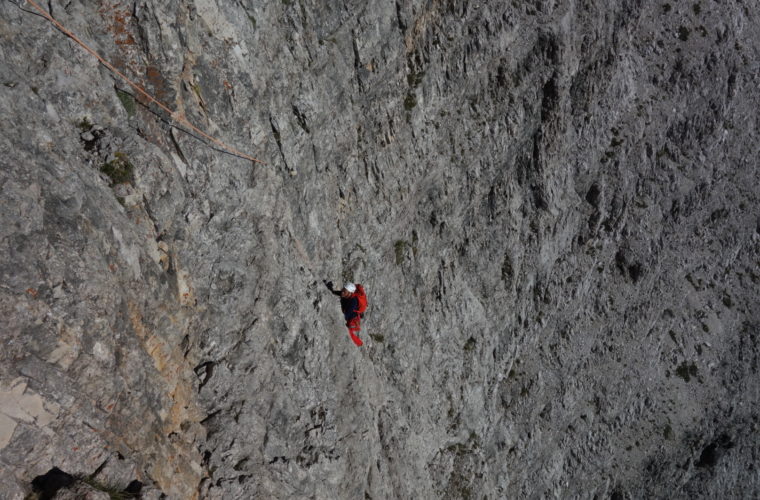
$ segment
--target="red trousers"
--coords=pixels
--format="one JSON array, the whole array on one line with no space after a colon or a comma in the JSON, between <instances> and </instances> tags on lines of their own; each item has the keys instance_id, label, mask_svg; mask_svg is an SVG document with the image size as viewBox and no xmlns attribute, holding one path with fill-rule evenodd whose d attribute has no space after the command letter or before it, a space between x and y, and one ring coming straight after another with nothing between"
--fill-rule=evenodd
<instances>
[{"instance_id":1,"label":"red trousers","mask_svg":"<svg viewBox=\"0 0 760 500\"><path fill-rule=\"evenodd\" d=\"M360 318L361 317L357 316L347 321L346 325L348 328L350 337L354 343L358 346L362 346L363 344L362 340L356 335L360 330Z\"/></svg>"}]
</instances>

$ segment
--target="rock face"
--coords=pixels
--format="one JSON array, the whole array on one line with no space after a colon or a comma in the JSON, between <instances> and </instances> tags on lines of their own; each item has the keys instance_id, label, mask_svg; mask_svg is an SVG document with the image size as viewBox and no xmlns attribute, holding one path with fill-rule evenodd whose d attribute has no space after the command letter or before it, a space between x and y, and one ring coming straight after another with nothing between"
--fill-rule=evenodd
<instances>
[{"instance_id":1,"label":"rock face","mask_svg":"<svg viewBox=\"0 0 760 500\"><path fill-rule=\"evenodd\" d=\"M543 0L520 2L449 0L354 1L76 0L44 4L60 22L170 109L221 141L266 163L245 161L200 137L104 67L23 1L0 2L0 235L0 306L3 340L0 386L0 487L6 498L23 499L50 471L151 498L593 498L750 498L760 496L758 458L760 243L758 140L760 37L756 8L740 0L678 2ZM322 286L322 279L361 282L370 293L360 349L350 343L336 299ZM69 483L48 495L77 496Z\"/></svg>"}]
</instances>

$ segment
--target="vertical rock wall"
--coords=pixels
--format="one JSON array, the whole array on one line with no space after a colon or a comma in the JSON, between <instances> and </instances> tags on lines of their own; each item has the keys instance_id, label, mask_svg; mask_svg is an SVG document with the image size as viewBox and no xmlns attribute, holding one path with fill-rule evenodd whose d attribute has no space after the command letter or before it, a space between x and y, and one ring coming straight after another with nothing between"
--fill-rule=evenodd
<instances>
[{"instance_id":1,"label":"vertical rock wall","mask_svg":"<svg viewBox=\"0 0 760 500\"><path fill-rule=\"evenodd\" d=\"M210 134L267 164L246 162L193 135L41 18L26 1L0 3L0 112L4 118L0 140L0 304L4 330L0 383L0 485L10 498L25 498L34 480L55 468L120 490L138 479L147 498L294 498L757 497L758 297L760 293L757 142L758 14L742 0L659 3L636 1L497 2L437 1L364 2L172 0L46 2L45 8L150 94ZM359 350L348 340L336 298L320 283L324 279L363 282L371 299Z\"/></svg>"}]
</instances>

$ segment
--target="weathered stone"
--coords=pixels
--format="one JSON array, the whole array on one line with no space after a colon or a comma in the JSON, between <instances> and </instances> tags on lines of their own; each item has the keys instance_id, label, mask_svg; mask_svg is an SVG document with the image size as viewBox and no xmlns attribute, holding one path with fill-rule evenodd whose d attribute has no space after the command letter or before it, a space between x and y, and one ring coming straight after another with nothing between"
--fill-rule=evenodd
<instances>
[{"instance_id":1,"label":"weathered stone","mask_svg":"<svg viewBox=\"0 0 760 500\"><path fill-rule=\"evenodd\" d=\"M69 488L62 488L53 498L53 500L109 500L112 498L107 491L103 491L78 481L75 485Z\"/></svg>"},{"instance_id":2,"label":"weathered stone","mask_svg":"<svg viewBox=\"0 0 760 500\"><path fill-rule=\"evenodd\" d=\"M98 3L72 1L42 6L169 109L168 113L107 69L23 2L0 2L0 242L0 314L4 321L0 373L0 488L15 500L31 492L32 480L54 469L119 487L139 479L147 498L296 498L757 497L758 315L760 288L756 109L760 100L755 74L760 46L757 15L747 2L539 1L352 2L171 0ZM363 282L371 298L358 349L349 341L336 298L322 286L322 279ZM181 116L220 141L267 164L248 162L175 122Z\"/></svg>"}]
</instances>

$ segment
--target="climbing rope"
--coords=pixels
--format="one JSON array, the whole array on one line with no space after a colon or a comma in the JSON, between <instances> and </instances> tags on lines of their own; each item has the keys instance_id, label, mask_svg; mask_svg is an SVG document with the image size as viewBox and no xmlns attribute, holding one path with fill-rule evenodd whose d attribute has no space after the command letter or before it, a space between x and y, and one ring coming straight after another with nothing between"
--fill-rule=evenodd
<instances>
[{"instance_id":1,"label":"climbing rope","mask_svg":"<svg viewBox=\"0 0 760 500\"><path fill-rule=\"evenodd\" d=\"M195 126L185 117L184 113L176 112L172 111L168 106L159 101L151 95L139 85L130 80L127 76L116 68L81 40L72 32L55 19L48 12L43 9L33 0L26 1L62 32L73 40L89 53L98 59L98 61L112 72L120 77L138 92L150 101L168 113L171 119L175 122L186 126L199 135L222 148L228 152L256 163L265 164L264 162L237 150L227 145L218 139L211 136Z\"/></svg>"}]
</instances>

